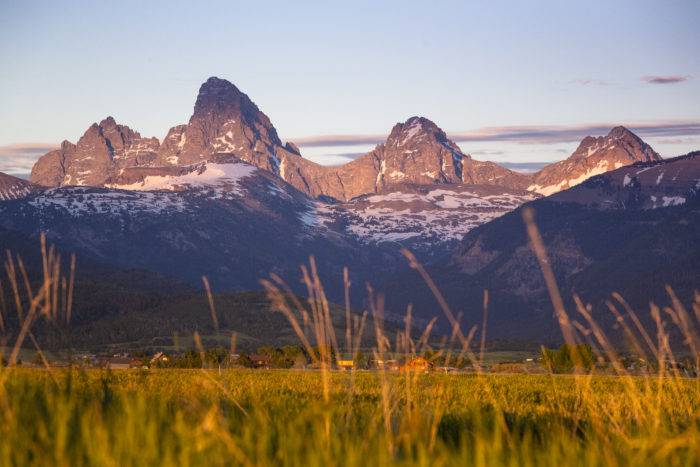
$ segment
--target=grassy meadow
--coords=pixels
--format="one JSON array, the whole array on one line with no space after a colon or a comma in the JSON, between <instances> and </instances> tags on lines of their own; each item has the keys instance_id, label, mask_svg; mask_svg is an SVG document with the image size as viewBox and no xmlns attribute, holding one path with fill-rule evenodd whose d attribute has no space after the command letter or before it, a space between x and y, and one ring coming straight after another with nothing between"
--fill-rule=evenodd
<instances>
[{"instance_id":1,"label":"grassy meadow","mask_svg":"<svg viewBox=\"0 0 700 467\"><path fill-rule=\"evenodd\" d=\"M57 326L70 325L72 273L66 279L60 272L60 257L42 241L44 280L33 288L20 262L8 254L6 265L19 327L11 331L0 321L3 333L11 336L0 370L0 465L114 466L131 465L268 465L317 466L340 465L529 465L639 465L686 466L700 464L700 379L685 377L669 336L672 324L684 337L683 359L696 370L700 361L700 293L688 311L668 288L674 306L661 309L652 304L651 313L657 324L656 330L643 330L635 313L620 296L609 304L635 356L647 364L632 371L615 344L591 317L590 310L577 298L576 320L564 309L536 229L530 233L565 341L566 352L547 352L553 373L557 365L571 374L496 374L483 371L490 358L485 350L488 292L484 292L484 322L464 331L434 283L410 253L405 252L410 265L427 281L453 332L436 347L431 336L433 321L417 335L408 308L403 330L384 326L382 296L368 287L368 310L361 314L352 313L346 299L343 333L337 333L337 309L327 300L313 260L301 269L308 291L307 299L294 294L282 278L273 275L263 283L273 310L284 315L312 364L312 370L178 369L144 369L114 370L52 367L34 335L33 324L42 320ZM339 354L355 356L369 351L377 362L401 354L406 362L421 354L441 358L444 366L470 367L469 373L442 373L405 365L392 369L336 371ZM35 351L45 368L22 368L18 361L27 348ZM207 286L212 321L218 330L220 316ZM206 349L196 332L192 340L204 363ZM362 344L369 329L376 341L369 350Z\"/></svg>"},{"instance_id":2,"label":"grassy meadow","mask_svg":"<svg viewBox=\"0 0 700 467\"><path fill-rule=\"evenodd\" d=\"M3 369L0 402L0 465L402 465L696 465L700 456L700 388L698 381L680 378L526 375L463 375L405 372L331 372L326 390L322 372L299 371L207 370L147 370L103 371Z\"/></svg>"}]
</instances>

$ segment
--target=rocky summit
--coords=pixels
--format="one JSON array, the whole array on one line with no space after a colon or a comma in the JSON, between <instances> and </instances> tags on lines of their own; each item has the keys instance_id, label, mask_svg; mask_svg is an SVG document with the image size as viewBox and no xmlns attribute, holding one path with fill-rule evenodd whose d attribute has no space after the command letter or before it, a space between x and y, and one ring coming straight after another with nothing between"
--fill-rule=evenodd
<instances>
[{"instance_id":1,"label":"rocky summit","mask_svg":"<svg viewBox=\"0 0 700 467\"><path fill-rule=\"evenodd\" d=\"M52 151L41 157L35 164L31 173L31 181L36 184L49 187L77 185L82 186L101 186L118 171L126 167L152 165L155 161L159 143L156 138L142 138L140 134L123 125L117 124L111 116L98 123L92 124L75 145L65 140L59 149Z\"/></svg>"},{"instance_id":2,"label":"rocky summit","mask_svg":"<svg viewBox=\"0 0 700 467\"><path fill-rule=\"evenodd\" d=\"M243 160L274 173L279 174L280 157L277 151L287 151L280 140L269 118L253 103L249 97L228 81L212 77L201 86L196 100L193 113L187 125L180 125L172 128L168 133L158 153L157 165L186 165L201 161L216 153L231 153Z\"/></svg>"},{"instance_id":3,"label":"rocky summit","mask_svg":"<svg viewBox=\"0 0 700 467\"><path fill-rule=\"evenodd\" d=\"M336 191L327 194L338 199L350 199L365 194L381 192L389 187L408 183L429 185L458 183L496 185L514 189L525 188L528 184L528 177L509 170L494 163L476 161L461 151L434 122L422 117L411 117L406 122L396 124L392 129L385 143L379 145L372 151L340 167L327 169L322 176L328 181L325 185L331 185L330 180L337 181Z\"/></svg>"},{"instance_id":4,"label":"rocky summit","mask_svg":"<svg viewBox=\"0 0 700 467\"><path fill-rule=\"evenodd\" d=\"M527 189L545 195L549 195L574 186L593 176L637 162L660 161L661 157L647 144L625 127L619 126L612 129L607 136L594 138L590 136L584 138L573 154L565 160L546 166L533 177L533 183Z\"/></svg>"}]
</instances>

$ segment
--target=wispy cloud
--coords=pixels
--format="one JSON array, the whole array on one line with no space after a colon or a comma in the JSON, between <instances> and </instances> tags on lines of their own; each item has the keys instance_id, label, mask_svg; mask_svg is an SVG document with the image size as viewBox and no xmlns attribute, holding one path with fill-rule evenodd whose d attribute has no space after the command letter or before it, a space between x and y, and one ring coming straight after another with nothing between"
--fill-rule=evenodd
<instances>
[{"instance_id":1,"label":"wispy cloud","mask_svg":"<svg viewBox=\"0 0 700 467\"><path fill-rule=\"evenodd\" d=\"M315 153L311 151L304 154L304 157L319 164L333 166L345 164L365 154L365 152L339 153L330 153L326 152L320 153Z\"/></svg>"},{"instance_id":2,"label":"wispy cloud","mask_svg":"<svg viewBox=\"0 0 700 467\"><path fill-rule=\"evenodd\" d=\"M347 153L343 153L331 154L337 157L342 158L349 160L353 160L365 154L364 152L351 152Z\"/></svg>"},{"instance_id":3,"label":"wispy cloud","mask_svg":"<svg viewBox=\"0 0 700 467\"><path fill-rule=\"evenodd\" d=\"M539 144L566 143L578 141L587 136L595 136L604 135L621 123L598 123L572 126L556 125L505 126L489 127L465 131L449 132L448 136L455 142L480 142L497 141L512 142L524 144ZM655 122L632 122L622 123L641 137L672 137L700 135L700 121L659 121ZM386 141L386 135L326 135L292 139L297 144L302 147L317 147L348 146L366 144L378 144Z\"/></svg>"},{"instance_id":4,"label":"wispy cloud","mask_svg":"<svg viewBox=\"0 0 700 467\"><path fill-rule=\"evenodd\" d=\"M584 86L609 86L615 84L608 81L598 79L586 78L576 79L571 81L572 84L576 84Z\"/></svg>"},{"instance_id":5,"label":"wispy cloud","mask_svg":"<svg viewBox=\"0 0 700 467\"><path fill-rule=\"evenodd\" d=\"M532 173L536 172L544 167L549 162L501 162L500 164L505 167L509 169L513 170L517 172L528 173Z\"/></svg>"},{"instance_id":6,"label":"wispy cloud","mask_svg":"<svg viewBox=\"0 0 700 467\"><path fill-rule=\"evenodd\" d=\"M672 75L665 76L651 75L641 77L642 81L652 84L674 84L681 83L687 81L691 78L690 76Z\"/></svg>"},{"instance_id":7,"label":"wispy cloud","mask_svg":"<svg viewBox=\"0 0 700 467\"><path fill-rule=\"evenodd\" d=\"M474 150L470 151L470 154L474 156L501 156L505 154L507 152L500 150L482 150L476 149L478 150Z\"/></svg>"},{"instance_id":8,"label":"wispy cloud","mask_svg":"<svg viewBox=\"0 0 700 467\"><path fill-rule=\"evenodd\" d=\"M327 135L304 137L302 137L290 140L300 146L311 147L346 146L352 146L366 144L378 144L385 141L387 135L381 134L368 135Z\"/></svg>"},{"instance_id":9,"label":"wispy cloud","mask_svg":"<svg viewBox=\"0 0 700 467\"><path fill-rule=\"evenodd\" d=\"M0 146L0 172L4 172L12 174L20 174L30 172L35 161L42 155L51 150L58 148L59 144L33 143L17 143L8 145Z\"/></svg>"}]
</instances>

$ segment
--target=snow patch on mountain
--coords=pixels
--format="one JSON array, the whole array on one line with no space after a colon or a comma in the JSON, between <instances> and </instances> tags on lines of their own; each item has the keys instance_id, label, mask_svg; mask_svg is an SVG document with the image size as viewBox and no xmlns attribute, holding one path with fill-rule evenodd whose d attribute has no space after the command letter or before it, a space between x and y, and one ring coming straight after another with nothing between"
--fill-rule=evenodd
<instances>
[{"instance_id":1,"label":"snow patch on mountain","mask_svg":"<svg viewBox=\"0 0 700 467\"><path fill-rule=\"evenodd\" d=\"M0 201L16 199L21 198L28 195L32 191L28 185L16 184L17 185L0 186Z\"/></svg>"},{"instance_id":2,"label":"snow patch on mountain","mask_svg":"<svg viewBox=\"0 0 700 467\"><path fill-rule=\"evenodd\" d=\"M663 195L662 199L663 205L664 207L681 205L685 203L686 201L687 200L683 197L679 196L672 196L668 197Z\"/></svg>"},{"instance_id":3,"label":"snow patch on mountain","mask_svg":"<svg viewBox=\"0 0 700 467\"><path fill-rule=\"evenodd\" d=\"M624 166L620 163L611 164L606 160L600 160L594 167L590 168L576 177L564 180L556 184L547 186L542 186L535 184L529 186L527 191L532 191L548 196L564 189L573 187L581 183L594 176L599 175Z\"/></svg>"},{"instance_id":4,"label":"snow patch on mountain","mask_svg":"<svg viewBox=\"0 0 700 467\"><path fill-rule=\"evenodd\" d=\"M129 184L112 184L106 186L116 189L140 191L178 191L184 188L220 186L226 186L227 192L242 196L243 192L239 184L240 180L254 174L258 169L252 165L241 163L229 163L223 164L207 163L184 175L148 175L141 181Z\"/></svg>"},{"instance_id":5,"label":"snow patch on mountain","mask_svg":"<svg viewBox=\"0 0 700 467\"><path fill-rule=\"evenodd\" d=\"M75 217L98 214L109 215L122 215L131 216L138 212L157 213L162 213L166 211L172 211L181 212L185 210L185 200L176 193L160 193L156 192L148 193L131 193L127 191L108 191L90 188L70 187L72 188L60 188L48 190L34 197L28 204L43 213L56 210L63 211L68 215Z\"/></svg>"},{"instance_id":6,"label":"snow patch on mountain","mask_svg":"<svg viewBox=\"0 0 700 467\"><path fill-rule=\"evenodd\" d=\"M459 240L470 230L512 210L523 203L534 199L537 195L524 193L519 194L491 189L489 193L478 192L484 187L470 187L459 186L452 188L442 188L419 192L398 191L357 198L351 202L340 205L326 205L322 217L330 218L344 226L345 231L364 243L399 242L408 240L420 242L421 246L426 246Z\"/></svg>"},{"instance_id":7,"label":"snow patch on mountain","mask_svg":"<svg viewBox=\"0 0 700 467\"><path fill-rule=\"evenodd\" d=\"M418 134L422 131L422 125L419 119L415 119L405 131L403 138L399 143L398 146L403 146L407 142L414 138Z\"/></svg>"}]
</instances>

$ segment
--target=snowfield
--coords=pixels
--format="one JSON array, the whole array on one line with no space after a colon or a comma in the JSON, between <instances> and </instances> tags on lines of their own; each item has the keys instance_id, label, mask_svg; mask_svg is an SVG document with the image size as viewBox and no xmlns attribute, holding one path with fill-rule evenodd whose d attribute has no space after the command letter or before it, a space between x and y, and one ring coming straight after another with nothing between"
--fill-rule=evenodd
<instances>
[{"instance_id":1,"label":"snowfield","mask_svg":"<svg viewBox=\"0 0 700 467\"><path fill-rule=\"evenodd\" d=\"M160 176L147 175L142 181L130 184L116 184L108 185L109 188L139 191L178 191L184 188L193 187L226 186L228 191L239 195L243 194L238 183L241 179L253 175L258 169L254 166L243 163L229 163L223 164L207 163L185 175L173 176L168 175Z\"/></svg>"},{"instance_id":2,"label":"snowfield","mask_svg":"<svg viewBox=\"0 0 700 467\"><path fill-rule=\"evenodd\" d=\"M532 194L517 194L505 192L494 194L485 194L458 187L453 188L439 188L423 193L399 191L362 197L341 205L328 205L318 206L304 215L303 221L308 225L322 226L334 223L342 227L344 231L364 243L399 242L410 240L427 246L460 240L468 231L514 209L525 202L537 198ZM317 217L312 220L312 213Z\"/></svg>"}]
</instances>

